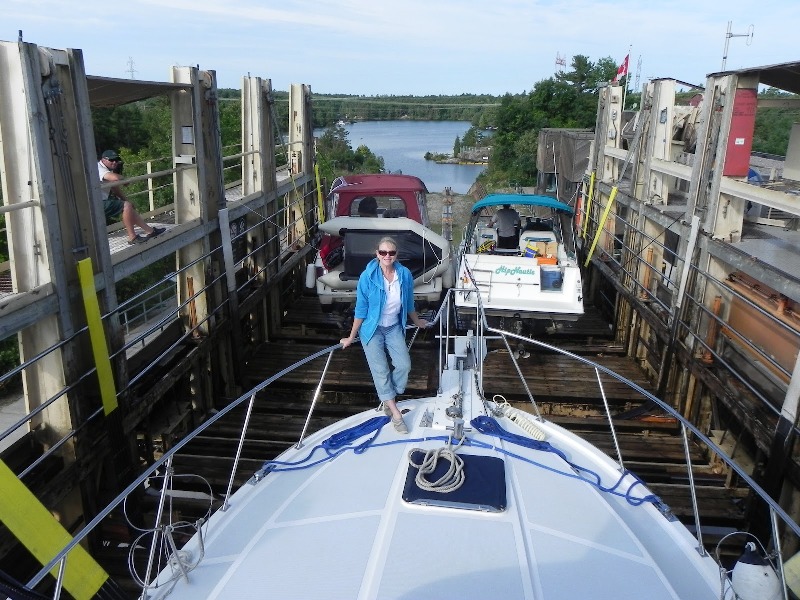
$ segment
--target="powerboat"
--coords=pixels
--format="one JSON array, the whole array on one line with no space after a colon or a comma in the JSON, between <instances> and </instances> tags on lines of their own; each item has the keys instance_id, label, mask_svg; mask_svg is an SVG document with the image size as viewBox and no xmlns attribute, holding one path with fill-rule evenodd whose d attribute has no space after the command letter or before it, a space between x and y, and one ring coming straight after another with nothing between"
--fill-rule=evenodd
<instances>
[{"instance_id":1,"label":"powerboat","mask_svg":"<svg viewBox=\"0 0 800 600\"><path fill-rule=\"evenodd\" d=\"M456 305L462 314L474 314L479 301L488 316L516 316L522 319L554 321L573 321L584 313L581 274L570 224L573 212L571 207L549 196L517 194L492 194L474 203L458 255L457 279L460 290L456 295ZM518 223L511 248L501 247L497 228L493 225L494 215L505 205L518 214Z\"/></svg>"},{"instance_id":2,"label":"powerboat","mask_svg":"<svg viewBox=\"0 0 800 600\"><path fill-rule=\"evenodd\" d=\"M415 176L396 174L364 174L341 177L335 181L327 198L325 212L333 217L321 221L319 229L323 233L314 262L307 267L306 287L315 289L323 311L331 311L337 306L345 307L354 304L358 279L367 264L375 255L375 250L382 236L390 236L398 242L398 261L410 269L414 278L414 296L419 306L430 304L439 305L443 291L452 287L454 279L450 242L430 228L426 200L427 189L422 181Z\"/></svg>"}]
</instances>

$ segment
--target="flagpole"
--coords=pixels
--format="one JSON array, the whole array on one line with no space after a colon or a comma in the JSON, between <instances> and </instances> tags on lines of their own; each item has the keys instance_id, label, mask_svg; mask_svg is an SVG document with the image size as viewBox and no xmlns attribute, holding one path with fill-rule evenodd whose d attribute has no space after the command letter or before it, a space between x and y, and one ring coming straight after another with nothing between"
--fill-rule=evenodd
<instances>
[{"instance_id":1,"label":"flagpole","mask_svg":"<svg viewBox=\"0 0 800 600\"><path fill-rule=\"evenodd\" d=\"M625 60L626 60L626 72L624 76L625 81L623 94L622 105L622 111L624 112L625 108L625 104L628 88L629 77L630 67L630 60L632 45L629 45L629 50Z\"/></svg>"}]
</instances>

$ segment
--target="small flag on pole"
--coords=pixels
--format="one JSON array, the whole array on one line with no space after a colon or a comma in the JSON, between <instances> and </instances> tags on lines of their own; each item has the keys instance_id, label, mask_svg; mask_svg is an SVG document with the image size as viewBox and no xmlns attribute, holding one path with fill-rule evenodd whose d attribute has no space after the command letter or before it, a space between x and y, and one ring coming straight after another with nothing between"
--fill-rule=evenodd
<instances>
[{"instance_id":1,"label":"small flag on pole","mask_svg":"<svg viewBox=\"0 0 800 600\"><path fill-rule=\"evenodd\" d=\"M628 67L629 55L626 55L620 66L619 66L615 77L612 82L618 82L620 79L628 74Z\"/></svg>"}]
</instances>

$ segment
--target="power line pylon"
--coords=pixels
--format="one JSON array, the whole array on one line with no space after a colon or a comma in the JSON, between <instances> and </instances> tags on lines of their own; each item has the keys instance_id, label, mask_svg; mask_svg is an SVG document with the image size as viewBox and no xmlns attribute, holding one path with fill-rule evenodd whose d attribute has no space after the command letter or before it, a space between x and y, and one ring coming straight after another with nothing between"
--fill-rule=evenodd
<instances>
[{"instance_id":1,"label":"power line pylon","mask_svg":"<svg viewBox=\"0 0 800 600\"><path fill-rule=\"evenodd\" d=\"M135 75L136 71L134 62L132 57L129 57L127 64L128 66L127 73L130 75L128 76L132 79L136 79Z\"/></svg>"}]
</instances>

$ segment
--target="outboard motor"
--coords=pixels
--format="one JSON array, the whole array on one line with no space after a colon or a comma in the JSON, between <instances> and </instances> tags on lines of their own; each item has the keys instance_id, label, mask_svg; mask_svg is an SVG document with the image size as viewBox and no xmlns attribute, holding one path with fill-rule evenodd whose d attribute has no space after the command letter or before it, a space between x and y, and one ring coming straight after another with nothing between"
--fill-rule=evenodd
<instances>
[{"instance_id":1,"label":"outboard motor","mask_svg":"<svg viewBox=\"0 0 800 600\"><path fill-rule=\"evenodd\" d=\"M742 600L781 600L783 596L780 580L772 566L757 550L755 542L748 542L745 546L745 551L738 560L732 571L731 581L736 597Z\"/></svg>"}]
</instances>

